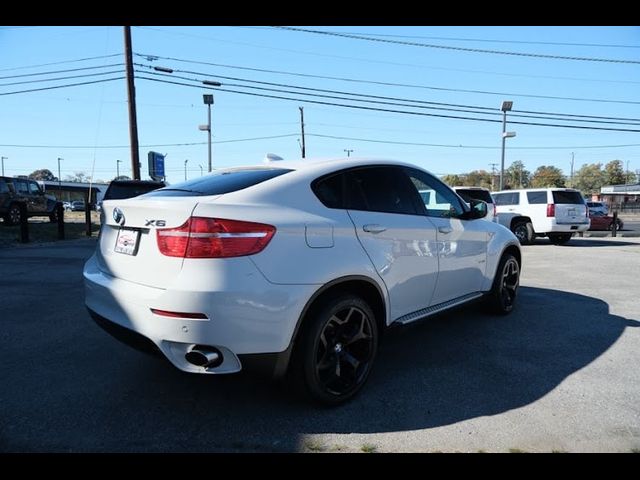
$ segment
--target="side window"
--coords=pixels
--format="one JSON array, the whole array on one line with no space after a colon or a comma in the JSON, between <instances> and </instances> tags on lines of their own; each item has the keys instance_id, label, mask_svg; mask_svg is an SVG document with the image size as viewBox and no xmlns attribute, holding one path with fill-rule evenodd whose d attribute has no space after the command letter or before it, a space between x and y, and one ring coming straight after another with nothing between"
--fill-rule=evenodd
<instances>
[{"instance_id":1,"label":"side window","mask_svg":"<svg viewBox=\"0 0 640 480\"><path fill-rule=\"evenodd\" d=\"M13 182L17 193L26 195L29 193L28 186L27 182L23 180L17 180Z\"/></svg>"},{"instance_id":2,"label":"side window","mask_svg":"<svg viewBox=\"0 0 640 480\"><path fill-rule=\"evenodd\" d=\"M400 168L390 167L369 167L346 172L347 186L346 190L347 194L346 205L348 209L404 214L418 214L410 184Z\"/></svg>"},{"instance_id":3,"label":"side window","mask_svg":"<svg viewBox=\"0 0 640 480\"><path fill-rule=\"evenodd\" d=\"M343 181L344 183L344 173L339 173L322 179L313 183L312 186L312 190L321 202L328 208L345 208Z\"/></svg>"},{"instance_id":4,"label":"side window","mask_svg":"<svg viewBox=\"0 0 640 480\"><path fill-rule=\"evenodd\" d=\"M438 179L423 171L411 168L404 168L425 207L427 216L436 217L460 217L465 211L458 197L451 189Z\"/></svg>"},{"instance_id":5,"label":"side window","mask_svg":"<svg viewBox=\"0 0 640 480\"><path fill-rule=\"evenodd\" d=\"M0 193L8 193L9 191L9 189L5 181L1 179L0 180Z\"/></svg>"},{"instance_id":6,"label":"side window","mask_svg":"<svg viewBox=\"0 0 640 480\"><path fill-rule=\"evenodd\" d=\"M41 191L38 184L35 182L28 182L28 185L30 194L35 195L39 194Z\"/></svg>"},{"instance_id":7,"label":"side window","mask_svg":"<svg viewBox=\"0 0 640 480\"><path fill-rule=\"evenodd\" d=\"M519 202L519 192L509 192L507 193L498 193L492 195L495 202L496 206L513 205L517 205Z\"/></svg>"},{"instance_id":8,"label":"side window","mask_svg":"<svg viewBox=\"0 0 640 480\"><path fill-rule=\"evenodd\" d=\"M529 205L530 204L546 204L547 202L547 192L546 190L544 191L535 191L527 192L527 197Z\"/></svg>"}]
</instances>

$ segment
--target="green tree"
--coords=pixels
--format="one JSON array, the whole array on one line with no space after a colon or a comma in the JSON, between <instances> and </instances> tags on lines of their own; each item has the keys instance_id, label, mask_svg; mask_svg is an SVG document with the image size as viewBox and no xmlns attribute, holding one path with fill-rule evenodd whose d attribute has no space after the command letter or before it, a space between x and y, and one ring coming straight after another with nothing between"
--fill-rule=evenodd
<instances>
[{"instance_id":1,"label":"green tree","mask_svg":"<svg viewBox=\"0 0 640 480\"><path fill-rule=\"evenodd\" d=\"M575 188L581 191L585 195L590 195L594 193L599 193L602 186L605 185L605 173L603 172L601 163L595 163L593 164L584 164L576 173L574 179Z\"/></svg>"},{"instance_id":2,"label":"green tree","mask_svg":"<svg viewBox=\"0 0 640 480\"><path fill-rule=\"evenodd\" d=\"M65 177L65 181L75 182L88 183L90 179L89 174L88 176L85 172L77 171L72 175L68 175Z\"/></svg>"},{"instance_id":3,"label":"green tree","mask_svg":"<svg viewBox=\"0 0 640 480\"><path fill-rule=\"evenodd\" d=\"M462 185L467 186L475 186L482 187L490 189L492 188L492 177L491 173L484 170L473 170L464 176Z\"/></svg>"},{"instance_id":4,"label":"green tree","mask_svg":"<svg viewBox=\"0 0 640 480\"><path fill-rule=\"evenodd\" d=\"M539 166L530 178L530 186L535 188L542 187L565 187L565 180L561 170L559 168L552 166Z\"/></svg>"},{"instance_id":5,"label":"green tree","mask_svg":"<svg viewBox=\"0 0 640 480\"><path fill-rule=\"evenodd\" d=\"M28 178L33 180L50 181L55 181L58 179L57 178L50 170L46 169L38 169L40 170L36 170L30 174L29 174Z\"/></svg>"},{"instance_id":6,"label":"green tree","mask_svg":"<svg viewBox=\"0 0 640 480\"><path fill-rule=\"evenodd\" d=\"M525 169L522 161L515 161L505 170L504 183L504 188L528 188L530 184L531 174L529 171Z\"/></svg>"},{"instance_id":7,"label":"green tree","mask_svg":"<svg viewBox=\"0 0 640 480\"><path fill-rule=\"evenodd\" d=\"M604 183L607 185L618 185L626 183L626 177L622 161L618 160L612 160L605 165L604 170Z\"/></svg>"}]
</instances>

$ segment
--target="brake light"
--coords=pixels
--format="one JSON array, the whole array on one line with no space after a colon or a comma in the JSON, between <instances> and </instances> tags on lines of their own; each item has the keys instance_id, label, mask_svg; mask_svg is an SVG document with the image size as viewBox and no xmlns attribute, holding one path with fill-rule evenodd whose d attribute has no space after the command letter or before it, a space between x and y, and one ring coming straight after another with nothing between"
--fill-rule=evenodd
<instances>
[{"instance_id":1,"label":"brake light","mask_svg":"<svg viewBox=\"0 0 640 480\"><path fill-rule=\"evenodd\" d=\"M190 217L184 224L177 228L157 230L157 242L160 252L167 256L189 258L221 258L251 255L262 251L270 241L277 229L273 226L264 224L234 220L197 217Z\"/></svg>"},{"instance_id":2,"label":"brake light","mask_svg":"<svg viewBox=\"0 0 640 480\"><path fill-rule=\"evenodd\" d=\"M547 204L547 209L546 216L549 217L555 217L555 204Z\"/></svg>"}]
</instances>

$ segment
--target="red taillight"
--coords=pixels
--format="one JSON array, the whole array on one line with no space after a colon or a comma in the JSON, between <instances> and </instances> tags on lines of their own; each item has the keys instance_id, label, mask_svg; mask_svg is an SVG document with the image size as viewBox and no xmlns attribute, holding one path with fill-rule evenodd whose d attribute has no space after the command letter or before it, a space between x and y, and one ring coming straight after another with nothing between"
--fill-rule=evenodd
<instances>
[{"instance_id":1,"label":"red taillight","mask_svg":"<svg viewBox=\"0 0 640 480\"><path fill-rule=\"evenodd\" d=\"M201 313L176 312L151 308L152 313L156 314L156 315L174 318L180 318L201 319L209 319L205 314Z\"/></svg>"},{"instance_id":2,"label":"red taillight","mask_svg":"<svg viewBox=\"0 0 640 480\"><path fill-rule=\"evenodd\" d=\"M234 220L197 217L191 217L182 226L171 229L157 229L157 241L160 252L164 255L168 256L190 258L215 258L236 257L254 254L263 250L270 241L276 230L273 226L264 224Z\"/></svg>"},{"instance_id":3,"label":"red taillight","mask_svg":"<svg viewBox=\"0 0 640 480\"><path fill-rule=\"evenodd\" d=\"M555 204L547 204L547 208L546 215L548 217L555 217Z\"/></svg>"}]
</instances>

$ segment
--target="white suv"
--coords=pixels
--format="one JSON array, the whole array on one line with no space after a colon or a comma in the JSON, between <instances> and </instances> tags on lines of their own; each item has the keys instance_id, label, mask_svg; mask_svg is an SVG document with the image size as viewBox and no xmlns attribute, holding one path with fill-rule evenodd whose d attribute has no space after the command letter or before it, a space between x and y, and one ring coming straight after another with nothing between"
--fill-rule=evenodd
<instances>
[{"instance_id":1,"label":"white suv","mask_svg":"<svg viewBox=\"0 0 640 480\"><path fill-rule=\"evenodd\" d=\"M86 305L96 322L115 337L134 346L159 351L176 367L186 372L206 374L234 373L252 364L289 379L312 398L327 404L338 404L356 395L370 374L382 332L391 324L407 324L483 296L495 312L504 315L514 308L522 256L516 236L502 226L482 220L487 204L475 200L468 207L450 188L428 172L402 162L343 158L328 161L280 162L267 165L227 169L129 199L103 202L105 218L96 252L85 264ZM440 207L427 209L419 191L437 191Z\"/></svg>"},{"instance_id":2,"label":"white suv","mask_svg":"<svg viewBox=\"0 0 640 480\"><path fill-rule=\"evenodd\" d=\"M496 205L499 223L512 230L522 244L531 244L536 236L547 236L553 244L560 245L567 243L575 232L583 232L589 229L590 223L588 212L584 199L578 190L563 188L543 188L539 189L509 190L491 193Z\"/></svg>"}]
</instances>

